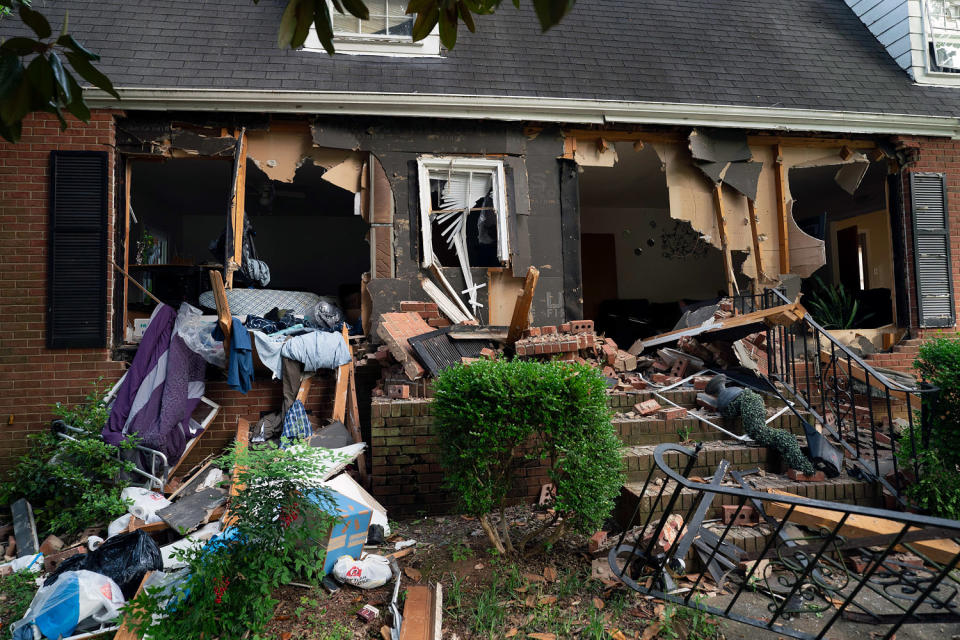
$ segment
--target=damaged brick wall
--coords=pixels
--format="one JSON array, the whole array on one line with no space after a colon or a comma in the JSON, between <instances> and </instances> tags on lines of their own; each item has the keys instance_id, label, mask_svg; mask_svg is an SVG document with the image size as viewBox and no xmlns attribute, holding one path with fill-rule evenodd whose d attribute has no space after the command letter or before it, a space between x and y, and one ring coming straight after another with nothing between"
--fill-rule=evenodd
<instances>
[{"instance_id":1,"label":"damaged brick wall","mask_svg":"<svg viewBox=\"0 0 960 640\"><path fill-rule=\"evenodd\" d=\"M946 174L949 223L954 301L954 309L960 302L960 140L912 136L901 136L893 139L897 147L905 156L907 163L901 175L903 194L905 248L907 285L910 313L909 326L916 337L932 336L951 329L919 329L918 306L914 257L910 185L910 172L933 172Z\"/></svg>"},{"instance_id":2,"label":"damaged brick wall","mask_svg":"<svg viewBox=\"0 0 960 640\"><path fill-rule=\"evenodd\" d=\"M15 145L0 141L0 302L4 319L0 340L0 469L6 468L14 457L25 452L28 445L26 435L48 428L54 402L79 402L88 391L90 382L100 376L108 380L116 379L124 370L122 363L112 362L108 349L68 349L50 350L46 348L49 178L50 152L55 150L108 151L111 176L114 160L114 129L112 111L96 111L87 125L70 118L69 130L62 132L55 116L32 115L24 121L22 141ZM104 322L109 324L113 316L112 301L108 296L108 308ZM115 214L111 187L109 213L111 225ZM113 236L108 235L108 255L113 255ZM106 286L112 289L114 274L110 269Z\"/></svg>"}]
</instances>

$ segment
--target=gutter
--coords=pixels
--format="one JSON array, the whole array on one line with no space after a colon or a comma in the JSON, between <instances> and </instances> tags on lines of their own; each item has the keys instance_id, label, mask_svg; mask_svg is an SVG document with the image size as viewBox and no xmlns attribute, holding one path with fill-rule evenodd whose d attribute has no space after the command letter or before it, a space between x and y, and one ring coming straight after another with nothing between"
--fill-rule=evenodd
<instances>
[{"instance_id":1,"label":"gutter","mask_svg":"<svg viewBox=\"0 0 960 640\"><path fill-rule=\"evenodd\" d=\"M87 103L92 108L117 108L131 110L188 111L216 111L447 118L599 124L629 124L703 126L787 131L815 131L864 134L913 135L960 138L960 118L952 117L707 104L590 100L540 97L302 91L159 88L117 88L121 101L98 89L85 89Z\"/></svg>"}]
</instances>

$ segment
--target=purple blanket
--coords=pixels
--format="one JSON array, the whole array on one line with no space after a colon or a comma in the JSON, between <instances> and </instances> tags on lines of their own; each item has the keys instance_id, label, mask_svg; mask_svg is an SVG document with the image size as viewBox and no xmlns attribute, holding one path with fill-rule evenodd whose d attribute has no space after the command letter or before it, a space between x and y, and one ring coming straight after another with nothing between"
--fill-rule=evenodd
<instances>
[{"instance_id":1,"label":"purple blanket","mask_svg":"<svg viewBox=\"0 0 960 640\"><path fill-rule=\"evenodd\" d=\"M170 307L163 304L155 310L132 364L118 392L102 434L105 442L118 445L130 434L138 434L143 445L163 452L171 465L179 460L189 439L198 434L191 433L191 415L204 393L205 363L202 357L190 350L176 332L177 313Z\"/></svg>"}]
</instances>

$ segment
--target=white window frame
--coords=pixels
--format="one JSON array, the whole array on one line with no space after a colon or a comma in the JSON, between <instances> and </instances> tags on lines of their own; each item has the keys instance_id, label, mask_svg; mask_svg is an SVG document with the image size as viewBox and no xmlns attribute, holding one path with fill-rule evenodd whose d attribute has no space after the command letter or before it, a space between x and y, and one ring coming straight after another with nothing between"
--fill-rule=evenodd
<instances>
[{"instance_id":1,"label":"white window frame","mask_svg":"<svg viewBox=\"0 0 960 640\"><path fill-rule=\"evenodd\" d=\"M914 67L917 71L915 79L919 82L925 84L933 84L943 86L953 86L960 87L960 73L945 72L934 70L934 61L930 52L930 47L932 40L932 34L930 30L930 18L927 8L927 0L919 0L921 31L920 37L922 41L915 45L921 50L922 58L918 67ZM912 37L916 37L915 32Z\"/></svg>"},{"instance_id":2,"label":"white window frame","mask_svg":"<svg viewBox=\"0 0 960 640\"><path fill-rule=\"evenodd\" d=\"M505 188L505 175L503 162L499 160L454 157L422 156L418 158L418 180L422 244L423 248L422 267L427 268L435 264L440 266L435 260L433 253L432 224L430 217L432 206L430 186L431 173L471 171L477 173L489 173L492 177L492 199L497 215L497 255L502 265L509 263L509 229L507 223L507 206ZM467 256L460 256L464 261Z\"/></svg>"},{"instance_id":3,"label":"white window frame","mask_svg":"<svg viewBox=\"0 0 960 640\"><path fill-rule=\"evenodd\" d=\"M358 55L373 55L395 57L440 57L440 43L438 27L435 27L427 37L415 43L410 36L393 36L382 34L367 34L334 31L334 44L337 54ZM311 25L309 33L304 43L304 50L325 52L316 33L315 26ZM337 14L330 0L326 0L332 17Z\"/></svg>"}]
</instances>

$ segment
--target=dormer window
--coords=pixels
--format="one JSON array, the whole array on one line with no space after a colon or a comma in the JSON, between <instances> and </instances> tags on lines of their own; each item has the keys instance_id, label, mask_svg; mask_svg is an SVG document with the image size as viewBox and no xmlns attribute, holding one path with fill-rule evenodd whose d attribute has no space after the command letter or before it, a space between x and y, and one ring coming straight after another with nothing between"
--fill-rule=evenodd
<instances>
[{"instance_id":1,"label":"dormer window","mask_svg":"<svg viewBox=\"0 0 960 640\"><path fill-rule=\"evenodd\" d=\"M928 46L929 70L933 72L960 73L960 0L925 0L925 29Z\"/></svg>"},{"instance_id":2,"label":"dormer window","mask_svg":"<svg viewBox=\"0 0 960 640\"><path fill-rule=\"evenodd\" d=\"M418 42L412 40L412 29L416 16L405 14L406 2L399 0L366 0L365 4L369 11L369 20L361 20L351 15L341 14L335 10L329 0L334 35L334 44L337 54L394 56L407 57L439 56L440 51L439 33L436 27L430 35ZM304 49L323 51L313 27L304 45Z\"/></svg>"}]
</instances>

